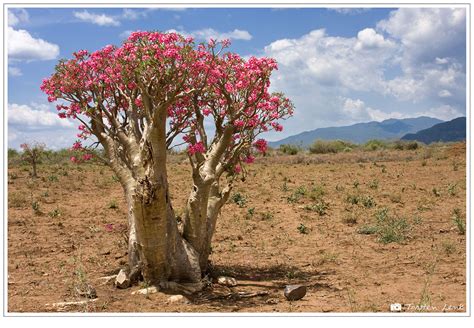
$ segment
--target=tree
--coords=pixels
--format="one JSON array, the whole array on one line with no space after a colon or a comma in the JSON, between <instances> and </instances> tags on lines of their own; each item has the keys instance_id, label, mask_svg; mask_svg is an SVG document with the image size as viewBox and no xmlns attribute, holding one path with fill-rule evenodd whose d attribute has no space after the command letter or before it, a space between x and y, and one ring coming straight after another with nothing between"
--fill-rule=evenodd
<instances>
[{"instance_id":1,"label":"tree","mask_svg":"<svg viewBox=\"0 0 474 328\"><path fill-rule=\"evenodd\" d=\"M39 143L35 142L30 144L24 143L20 145L23 151L21 155L22 160L32 165L32 172L31 174L32 178L37 178L37 163L38 165L43 154L44 154L45 146L43 143Z\"/></svg>"},{"instance_id":2,"label":"tree","mask_svg":"<svg viewBox=\"0 0 474 328\"><path fill-rule=\"evenodd\" d=\"M226 52L229 41L203 43L195 46L193 40L175 33L135 32L120 47L108 46L93 53L82 50L75 53L73 59L60 61L51 77L43 81L41 88L48 96L49 101L63 100L57 107L60 117L77 119L81 122L79 138L83 140L94 136L105 151L105 161L117 175L124 190L128 206L129 242L128 252L131 280L140 274L151 284L165 281L198 282L207 268L211 242L219 212L228 199L234 179L245 173L244 164L254 161L253 151L266 152L265 139L257 139L258 135L272 129L280 132L282 127L277 121L292 115L293 105L282 93L269 93L271 72L278 67L273 59L252 57L246 60L235 54ZM176 145L178 135L184 139L192 169L193 186L186 205L183 232L179 231L169 193L166 162L167 150ZM78 140L72 148L86 152L86 147ZM212 125L214 131L205 128Z\"/></svg>"}]
</instances>

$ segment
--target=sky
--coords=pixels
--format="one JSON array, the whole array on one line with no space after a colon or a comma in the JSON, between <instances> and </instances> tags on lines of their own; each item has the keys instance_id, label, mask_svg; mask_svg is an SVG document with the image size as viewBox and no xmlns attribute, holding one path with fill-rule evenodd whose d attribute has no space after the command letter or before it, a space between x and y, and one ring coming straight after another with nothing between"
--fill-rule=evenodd
<instances>
[{"instance_id":1,"label":"sky","mask_svg":"<svg viewBox=\"0 0 474 328\"><path fill-rule=\"evenodd\" d=\"M447 120L466 115L466 10L462 8L290 8L88 8L18 8L10 7L8 11L7 43L8 61L8 146L17 149L22 142L44 142L50 149L69 148L76 139L78 122L58 118L55 107L39 89L42 79L51 75L58 60L71 57L73 52L82 49L93 51L110 44L119 45L132 31L143 30L175 31L193 37L198 42L211 38L232 40L230 50L244 56L271 57L277 60L279 69L272 74L271 91L283 91L295 104L295 115L284 122L284 132L266 134L267 139L272 141L319 127L337 126L395 118L426 116Z\"/></svg>"}]
</instances>

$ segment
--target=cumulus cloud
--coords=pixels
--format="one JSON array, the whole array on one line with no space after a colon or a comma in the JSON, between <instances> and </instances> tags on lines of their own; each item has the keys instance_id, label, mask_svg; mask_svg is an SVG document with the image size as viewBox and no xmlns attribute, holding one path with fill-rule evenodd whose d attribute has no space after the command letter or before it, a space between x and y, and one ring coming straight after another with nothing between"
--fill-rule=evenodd
<instances>
[{"instance_id":1,"label":"cumulus cloud","mask_svg":"<svg viewBox=\"0 0 474 328\"><path fill-rule=\"evenodd\" d=\"M8 69L8 73L11 77L12 76L16 77L21 76L23 75L21 69L17 68L19 67L9 66Z\"/></svg>"},{"instance_id":2,"label":"cumulus cloud","mask_svg":"<svg viewBox=\"0 0 474 328\"><path fill-rule=\"evenodd\" d=\"M387 19L379 22L376 26L363 28L351 37L330 36L324 29L314 30L297 38L276 40L265 47L263 54L276 59L280 68L272 76L272 89L284 91L294 102L296 109L294 118L286 122L286 135L325 126L344 125L364 121L411 117L426 115L446 120L464 114L466 90L465 81L465 9L404 8L392 11Z\"/></svg>"},{"instance_id":3,"label":"cumulus cloud","mask_svg":"<svg viewBox=\"0 0 474 328\"><path fill-rule=\"evenodd\" d=\"M388 47L393 48L395 45L395 43L389 40L386 40L382 35L377 33L374 29L370 28L366 28L366 29L359 31L357 37L357 41L355 45L355 49L358 50L366 49L371 50L371 49Z\"/></svg>"},{"instance_id":4,"label":"cumulus cloud","mask_svg":"<svg viewBox=\"0 0 474 328\"><path fill-rule=\"evenodd\" d=\"M234 29L233 31L225 32L221 32L211 28L206 28L204 29L196 30L188 32L186 31L180 31L173 29L168 30L168 32L176 32L186 36L190 36L194 38L199 40L203 40L207 41L212 38L218 40L228 39L235 40L243 40L247 41L253 38L251 34L247 30Z\"/></svg>"},{"instance_id":5,"label":"cumulus cloud","mask_svg":"<svg viewBox=\"0 0 474 328\"><path fill-rule=\"evenodd\" d=\"M31 129L54 127L69 128L73 127L72 122L66 119L59 118L57 114L49 110L49 106L41 104L32 103L31 106L13 103L8 105L8 123L13 125L20 126Z\"/></svg>"},{"instance_id":6,"label":"cumulus cloud","mask_svg":"<svg viewBox=\"0 0 474 328\"><path fill-rule=\"evenodd\" d=\"M328 10L337 12L338 13L346 15L351 15L358 14L366 12L370 10L370 8L328 8Z\"/></svg>"},{"instance_id":7,"label":"cumulus cloud","mask_svg":"<svg viewBox=\"0 0 474 328\"><path fill-rule=\"evenodd\" d=\"M29 61L34 60L47 60L56 59L59 54L59 46L39 38L33 38L28 31L20 29L20 31L8 26L7 43L9 59L16 60L25 60Z\"/></svg>"},{"instance_id":8,"label":"cumulus cloud","mask_svg":"<svg viewBox=\"0 0 474 328\"><path fill-rule=\"evenodd\" d=\"M429 108L428 110L422 111L416 113L416 116L426 116L433 117L446 121L448 121L461 116L465 116L465 112L457 109L449 105L441 105L441 106Z\"/></svg>"},{"instance_id":9,"label":"cumulus cloud","mask_svg":"<svg viewBox=\"0 0 474 328\"><path fill-rule=\"evenodd\" d=\"M27 11L25 9L21 8L15 8L13 9L8 9L8 26L15 26L19 24L28 22L29 20L29 15Z\"/></svg>"},{"instance_id":10,"label":"cumulus cloud","mask_svg":"<svg viewBox=\"0 0 474 328\"><path fill-rule=\"evenodd\" d=\"M97 14L91 13L86 10L79 12L75 12L73 13L75 17L83 21L91 23L96 25L103 26L118 26L120 25L120 21L115 18L114 17L103 14Z\"/></svg>"},{"instance_id":11,"label":"cumulus cloud","mask_svg":"<svg viewBox=\"0 0 474 328\"><path fill-rule=\"evenodd\" d=\"M343 112L354 122L381 121L391 118L396 118L398 119L425 116L436 118L446 121L465 115L455 108L449 105L442 105L437 107L433 107L423 110L416 110L403 113L398 111L385 112L378 109L374 109L366 105L365 102L359 99L343 98L344 103L343 108Z\"/></svg>"},{"instance_id":12,"label":"cumulus cloud","mask_svg":"<svg viewBox=\"0 0 474 328\"><path fill-rule=\"evenodd\" d=\"M466 10L463 8L402 8L391 12L388 19L380 21L377 25L378 29L387 33L392 37L399 39L403 47L403 69L409 71L427 63L435 62L436 58L450 57L451 55L458 56L465 53L466 25Z\"/></svg>"},{"instance_id":13,"label":"cumulus cloud","mask_svg":"<svg viewBox=\"0 0 474 328\"><path fill-rule=\"evenodd\" d=\"M283 39L270 43L264 50L265 54L276 59L279 64L282 73L276 74L284 76L286 80L293 82L304 84L308 82L323 85L335 85L356 90L371 90L381 88L381 80L383 76L382 67L393 55L391 42L381 38L373 31L359 33L360 38L349 38L328 36L323 28L311 32L297 39ZM370 46L371 51L370 56L367 55L365 47ZM370 37L377 41L369 41Z\"/></svg>"},{"instance_id":14,"label":"cumulus cloud","mask_svg":"<svg viewBox=\"0 0 474 328\"><path fill-rule=\"evenodd\" d=\"M127 39L133 31L131 30L126 30L119 34L119 37L122 39Z\"/></svg>"}]
</instances>

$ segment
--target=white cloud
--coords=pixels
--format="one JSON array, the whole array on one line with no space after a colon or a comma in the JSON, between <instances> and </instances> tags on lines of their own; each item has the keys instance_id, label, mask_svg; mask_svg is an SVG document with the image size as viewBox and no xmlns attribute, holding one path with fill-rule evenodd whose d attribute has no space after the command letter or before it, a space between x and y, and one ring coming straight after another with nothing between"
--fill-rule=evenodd
<instances>
[{"instance_id":1,"label":"white cloud","mask_svg":"<svg viewBox=\"0 0 474 328\"><path fill-rule=\"evenodd\" d=\"M417 68L421 64L434 62L438 58L443 58L459 51L459 48L465 48L466 28L466 10L463 8L402 8L391 12L389 18L381 21L377 24L377 28L389 34L393 37L399 39L403 47L403 68L407 71Z\"/></svg>"},{"instance_id":2,"label":"white cloud","mask_svg":"<svg viewBox=\"0 0 474 328\"><path fill-rule=\"evenodd\" d=\"M16 8L14 9L8 9L8 26L15 26L21 23L25 23L29 21L29 16L28 12L24 9L20 8Z\"/></svg>"},{"instance_id":3,"label":"white cloud","mask_svg":"<svg viewBox=\"0 0 474 328\"><path fill-rule=\"evenodd\" d=\"M21 76L23 75L21 70L18 67L10 66L8 68L8 73L11 77L12 76L16 77Z\"/></svg>"},{"instance_id":4,"label":"white cloud","mask_svg":"<svg viewBox=\"0 0 474 328\"><path fill-rule=\"evenodd\" d=\"M143 11L133 10L135 9L124 8L122 13L122 17L125 19L131 20L135 20L143 16L146 16Z\"/></svg>"},{"instance_id":5,"label":"white cloud","mask_svg":"<svg viewBox=\"0 0 474 328\"><path fill-rule=\"evenodd\" d=\"M437 107L433 107L426 110L411 111L404 113L396 111L388 112L384 112L378 109L374 109L366 105L362 100L358 99L344 98L343 112L350 118L352 122L381 121L391 118L396 118L398 119L425 116L436 118L446 121L448 121L464 115L464 114L452 106L446 105L442 105Z\"/></svg>"},{"instance_id":6,"label":"white cloud","mask_svg":"<svg viewBox=\"0 0 474 328\"><path fill-rule=\"evenodd\" d=\"M436 64L443 65L443 64L447 64L449 62L448 58L442 58L436 57L435 60Z\"/></svg>"},{"instance_id":7,"label":"white cloud","mask_svg":"<svg viewBox=\"0 0 474 328\"><path fill-rule=\"evenodd\" d=\"M131 30L126 30L119 34L119 37L122 39L127 39L133 31Z\"/></svg>"},{"instance_id":8,"label":"white cloud","mask_svg":"<svg viewBox=\"0 0 474 328\"><path fill-rule=\"evenodd\" d=\"M465 113L449 105L442 105L440 106L431 108L425 111L418 112L417 111L416 116L427 116L437 118L446 121L448 121L461 116L465 116Z\"/></svg>"},{"instance_id":9,"label":"white cloud","mask_svg":"<svg viewBox=\"0 0 474 328\"><path fill-rule=\"evenodd\" d=\"M403 114L399 112L393 112L387 113L382 111L378 109L374 109L366 105L365 102L359 99L343 98L343 105L342 110L344 114L345 120L352 123L357 122L378 121L382 121L391 118L401 118L408 117Z\"/></svg>"},{"instance_id":10,"label":"white cloud","mask_svg":"<svg viewBox=\"0 0 474 328\"><path fill-rule=\"evenodd\" d=\"M18 24L19 22L19 20L13 12L9 10L8 13L8 26L14 26Z\"/></svg>"},{"instance_id":11,"label":"white cloud","mask_svg":"<svg viewBox=\"0 0 474 328\"><path fill-rule=\"evenodd\" d=\"M376 48L390 47L394 47L395 43L389 40L384 39L383 35L377 33L374 29L370 28L366 28L366 29L359 31L357 37L357 42L355 46L356 50L368 49L370 50Z\"/></svg>"},{"instance_id":12,"label":"white cloud","mask_svg":"<svg viewBox=\"0 0 474 328\"><path fill-rule=\"evenodd\" d=\"M249 32L245 30L235 29L232 31L226 32L222 32L215 30L211 28L204 29L196 30L190 32L184 31L180 31L171 29L166 32L174 32L179 33L186 36L190 36L196 39L208 41L210 38L220 40L226 39L237 40L245 40L247 41L253 38Z\"/></svg>"},{"instance_id":13,"label":"white cloud","mask_svg":"<svg viewBox=\"0 0 474 328\"><path fill-rule=\"evenodd\" d=\"M13 103L8 105L8 123L33 129L37 128L54 127L68 128L73 127L73 123L66 119L59 118L57 114L49 110L49 106L41 104L32 103L31 106Z\"/></svg>"},{"instance_id":14,"label":"white cloud","mask_svg":"<svg viewBox=\"0 0 474 328\"><path fill-rule=\"evenodd\" d=\"M451 92L450 92L447 90L444 89L438 92L438 96L443 98L450 97L452 96Z\"/></svg>"},{"instance_id":15,"label":"white cloud","mask_svg":"<svg viewBox=\"0 0 474 328\"><path fill-rule=\"evenodd\" d=\"M108 16L104 14L95 14L91 13L86 10L85 10L81 12L75 12L73 13L75 17L83 21L91 23L96 25L103 26L118 26L120 25L120 21L115 18L111 16Z\"/></svg>"},{"instance_id":16,"label":"white cloud","mask_svg":"<svg viewBox=\"0 0 474 328\"><path fill-rule=\"evenodd\" d=\"M34 60L47 60L56 59L59 54L59 46L39 38L35 38L29 34L29 32L25 30L16 30L11 27L8 27L8 36L7 45L9 58L15 60L25 60L29 61Z\"/></svg>"},{"instance_id":17,"label":"white cloud","mask_svg":"<svg viewBox=\"0 0 474 328\"><path fill-rule=\"evenodd\" d=\"M364 121L411 117L425 115L439 118L444 120L463 115L466 95L465 46L465 11L450 8L436 9L429 8L419 9L406 8L392 11L387 19L378 23L375 28L368 26L351 37L329 36L324 29L314 30L297 38L276 40L265 47L262 55L277 59L279 70L272 74L272 90L283 91L294 102L296 110L293 118L285 122L285 135L325 126L344 125ZM437 20L436 16L444 24L444 30ZM399 10L404 16L401 20Z\"/></svg>"},{"instance_id":18,"label":"white cloud","mask_svg":"<svg viewBox=\"0 0 474 328\"><path fill-rule=\"evenodd\" d=\"M361 13L366 12L370 10L370 8L328 8L328 10L337 12L338 13L346 15L352 15Z\"/></svg>"},{"instance_id":19,"label":"white cloud","mask_svg":"<svg viewBox=\"0 0 474 328\"><path fill-rule=\"evenodd\" d=\"M280 69L276 74L277 80L279 76L282 80L292 84L297 83L301 87L313 89L317 85L334 85L355 90L382 90L383 67L393 56L393 42L377 38L378 34L365 31L359 34L360 38L352 38L334 37L327 35L324 29L318 29L310 32L297 39L284 39L278 40L265 47L264 51L265 55L275 58L279 64ZM377 41L369 41L370 37Z\"/></svg>"}]
</instances>

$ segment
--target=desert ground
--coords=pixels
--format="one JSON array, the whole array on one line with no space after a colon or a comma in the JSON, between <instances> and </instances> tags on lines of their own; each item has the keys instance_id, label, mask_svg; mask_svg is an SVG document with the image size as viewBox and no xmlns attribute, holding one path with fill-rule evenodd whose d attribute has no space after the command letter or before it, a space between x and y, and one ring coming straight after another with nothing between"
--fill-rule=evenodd
<instances>
[{"instance_id":1,"label":"desert ground","mask_svg":"<svg viewBox=\"0 0 474 328\"><path fill-rule=\"evenodd\" d=\"M389 312L391 303L401 303L405 312L466 312L466 235L462 231L466 221L466 143L457 143L418 148L414 150L355 151L350 153L285 155L274 152L250 165L245 180L238 182L219 219L212 245L210 283L203 291L172 303L170 295L161 292L143 295L132 295L133 291L146 287L145 283L126 289L118 289L103 277L115 274L127 261L126 232L126 206L121 186L108 167L98 164L46 163L39 166L37 179L30 178L30 167L22 164L8 165L8 312L249 312L308 312L317 313L340 312ZM185 155L174 155L169 157L169 172L174 208L181 213L191 187L190 170ZM79 295L76 287L86 282L96 288L97 300L57 308L52 303L87 300ZM283 290L286 284L305 284L308 292L303 299L291 302L284 299ZM214 279L221 275L234 277L238 284L234 287L221 286ZM239 292L255 292L256 297L239 297Z\"/></svg>"}]
</instances>

